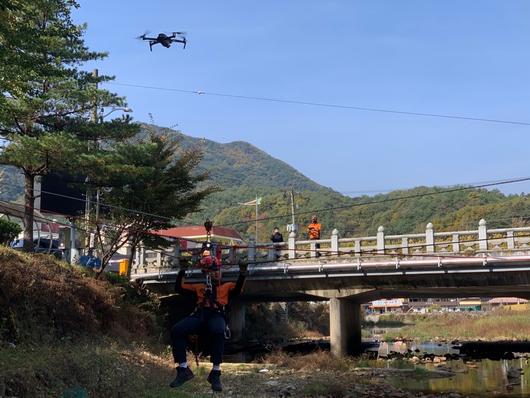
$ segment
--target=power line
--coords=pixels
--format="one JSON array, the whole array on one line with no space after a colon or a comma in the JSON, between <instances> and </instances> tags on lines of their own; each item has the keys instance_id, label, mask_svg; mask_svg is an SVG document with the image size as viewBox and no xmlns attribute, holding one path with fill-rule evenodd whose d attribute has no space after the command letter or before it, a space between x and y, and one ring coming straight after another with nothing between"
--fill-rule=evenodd
<instances>
[{"instance_id":1,"label":"power line","mask_svg":"<svg viewBox=\"0 0 530 398\"><path fill-rule=\"evenodd\" d=\"M297 212L297 215L301 215L315 213L319 213L356 207L367 205L378 204L403 200L437 195L442 194L475 189L521 182L530 180L530 177L524 177L520 178L515 178L504 180L497 180L481 184L459 187L436 191L419 193L392 198L368 201L360 203L310 210L309 211ZM110 205L103 202L100 205L104 207L115 208L132 213L143 214L168 220L169 218L163 216L134 209ZM217 225L226 227L256 222L255 218L248 220L242 220L237 222ZM42 192L73 200L84 201L83 199L67 195L59 194L52 192L40 190ZM290 217L292 214L284 214L280 215L274 216L259 219L258 221L264 221L281 218ZM3 183L4 185L15 186L15 184ZM35 188L34 191L40 191Z\"/></svg>"},{"instance_id":2,"label":"power line","mask_svg":"<svg viewBox=\"0 0 530 398\"><path fill-rule=\"evenodd\" d=\"M396 201L431 196L442 194L475 189L521 182L530 180L530 177L525 177L521 178L516 178L507 180L469 186L423 193L419 193L402 196L394 198L389 198L345 205L311 210L297 213L299 215L315 213L319 213L337 210L341 210L368 205L379 204ZM264 221L281 218L290 217L290 213L281 215L262 218L258 221ZM250 223L257 221L253 219L254 220L243 220L239 222L224 224L220 226L230 226Z\"/></svg>"},{"instance_id":3,"label":"power line","mask_svg":"<svg viewBox=\"0 0 530 398\"><path fill-rule=\"evenodd\" d=\"M501 124L508 124L515 125L530 126L530 122L467 116L438 113L429 113L380 108L367 107L315 102L284 99L254 96L230 94L229 93L211 92L199 90L189 90L174 88L161 87L127 83L109 82L105 82L108 84L130 87L164 91L201 95L213 96L230 98L257 101L293 104L340 109L355 110L359 111L385 113L424 117L451 119L472 121Z\"/></svg>"},{"instance_id":4,"label":"power line","mask_svg":"<svg viewBox=\"0 0 530 398\"><path fill-rule=\"evenodd\" d=\"M358 194L381 193L387 193L395 191L399 191L410 190L418 188L421 188L421 186L414 186L416 187L395 188L391 188L381 189L383 188L368 190L336 190L340 193L348 196L352 194ZM487 184L497 182L502 182L511 178L502 178L500 179L490 180L458 183L447 185L440 185L434 187L443 188L448 188L452 186L463 186L472 185Z\"/></svg>"},{"instance_id":5,"label":"power line","mask_svg":"<svg viewBox=\"0 0 530 398\"><path fill-rule=\"evenodd\" d=\"M112 208L125 211L131 213L141 214L155 217L161 219L168 220L172 220L172 218L152 213L143 211L136 209L132 209L116 205L108 204L104 202L100 202L100 207ZM34 187L33 191L43 193L50 195L72 200L80 201L82 202L86 202L86 199L81 198L49 191L35 188ZM20 187L19 185L2 182L1 181L1 185L4 185L14 187Z\"/></svg>"},{"instance_id":6,"label":"power line","mask_svg":"<svg viewBox=\"0 0 530 398\"><path fill-rule=\"evenodd\" d=\"M419 253L406 254L402 253L389 253L385 250L381 253L374 249L357 252L360 255L365 254L374 257L384 257L395 256L397 259L402 258L436 258L440 259L449 258L469 258L469 255L464 255L454 254L447 252ZM340 251L333 253L329 250L325 249L293 249L302 252L309 253L314 252L329 253L325 257L326 260L337 258L345 259L350 258L361 261L359 265L362 265L362 260L355 251L352 256L352 251ZM436 242L432 244L417 244L409 245L408 249L431 247L452 245L452 242L447 242ZM156 249L151 249L154 253L159 253L167 257L172 258L182 259L182 257ZM469 243L478 243L482 241L488 241L488 238L484 239L479 238L458 241L462 244ZM135 231L131 228L109 224L105 224L105 226L124 231ZM219 247L224 248L244 249L250 247L247 245L221 245ZM60 222L56 220L42 217L42 219L64 226L71 227L69 224ZM301 258L287 259L290 264L308 260L302 256ZM255 264L271 263L270 260L255 260L250 263ZM202 242L182 237L176 237L173 239L180 239L196 243L202 243ZM529 237L530 234L519 234L513 238L524 237ZM81 227L76 229L87 233L92 232ZM141 230L137 230L146 236L151 233ZM101 237L109 235L100 230ZM292 249L281 249L288 252ZM363 265L370 265L366 261Z\"/></svg>"},{"instance_id":7,"label":"power line","mask_svg":"<svg viewBox=\"0 0 530 398\"><path fill-rule=\"evenodd\" d=\"M434 258L469 258L468 255L455 254L447 252L419 253L406 254L402 253L388 253L386 248L381 254L378 249L362 250L358 254L360 255L364 254L375 257L383 257L394 256L398 258ZM325 257L326 260L337 258L345 259L349 257L356 259L360 259L356 251L352 255L352 251L339 251L332 254L330 249L295 249L294 250L301 252L310 253L314 252L329 253ZM425 243L409 245L408 249L443 246L451 245L453 242L436 242L432 244ZM114 225L107 222L104 226L125 231L138 231L145 235L151 235L149 232L133 228ZM458 244L475 243L491 240L487 238L484 239L479 238L475 239L460 240ZM182 257L157 249L150 249L156 253L160 253L167 257L180 259ZM220 244L220 248L248 249L249 245L226 245ZM69 224L52 219L42 217L42 219L68 227L72 226ZM300 258L288 259L289 264L308 260L305 256ZM183 237L174 237L174 239L179 239L195 243L201 243L203 242ZM270 260L265 261L255 260L251 264L270 263ZM519 234L513 238L529 237L530 234ZM75 229L88 233L92 231L79 227ZM106 236L109 234L99 230L100 236ZM293 249L285 248L282 251L289 251ZM276 246L270 245L265 248L272 248Z\"/></svg>"}]
</instances>

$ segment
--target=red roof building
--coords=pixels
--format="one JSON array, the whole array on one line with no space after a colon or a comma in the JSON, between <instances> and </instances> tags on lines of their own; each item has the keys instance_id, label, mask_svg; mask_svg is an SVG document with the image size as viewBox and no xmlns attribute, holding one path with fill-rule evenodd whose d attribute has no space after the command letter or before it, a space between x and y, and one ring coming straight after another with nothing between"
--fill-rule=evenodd
<instances>
[{"instance_id":1,"label":"red roof building","mask_svg":"<svg viewBox=\"0 0 530 398\"><path fill-rule=\"evenodd\" d=\"M169 238L181 238L181 245L185 248L192 248L194 243L186 240L187 239L191 240L204 241L207 239L207 234L204 226L183 226L181 227L176 227L164 230L153 231L152 233L161 236ZM242 237L237 230L230 228L218 226L213 226L211 233L212 240L229 245L236 245L245 244Z\"/></svg>"}]
</instances>

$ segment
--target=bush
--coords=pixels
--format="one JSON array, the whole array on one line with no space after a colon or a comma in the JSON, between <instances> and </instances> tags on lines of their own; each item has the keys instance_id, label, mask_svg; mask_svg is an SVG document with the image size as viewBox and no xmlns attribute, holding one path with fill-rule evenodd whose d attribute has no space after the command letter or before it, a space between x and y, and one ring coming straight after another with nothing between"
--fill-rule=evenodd
<instances>
[{"instance_id":1,"label":"bush","mask_svg":"<svg viewBox=\"0 0 530 398\"><path fill-rule=\"evenodd\" d=\"M329 309L327 303L292 302L287 304L287 317L284 308L278 303L269 303L249 304L246 308L246 324L245 337L249 340L256 340L274 345L283 343L291 339L296 338L305 337L316 338L329 335Z\"/></svg>"},{"instance_id":2,"label":"bush","mask_svg":"<svg viewBox=\"0 0 530 398\"><path fill-rule=\"evenodd\" d=\"M157 324L152 312L141 308L138 303L148 306L149 297L145 297L141 292L135 295L118 284L113 285L104 280L97 280L92 276L86 275L86 270L79 267L71 267L45 255L25 254L6 248L0 248L0 341L42 343L46 344L57 340L72 339L84 336L101 336L106 334L121 337L128 341L138 338L154 336L158 333Z\"/></svg>"},{"instance_id":3,"label":"bush","mask_svg":"<svg viewBox=\"0 0 530 398\"><path fill-rule=\"evenodd\" d=\"M21 227L16 223L11 221L0 218L0 244L7 245L16 238L18 234L22 231Z\"/></svg>"}]
</instances>

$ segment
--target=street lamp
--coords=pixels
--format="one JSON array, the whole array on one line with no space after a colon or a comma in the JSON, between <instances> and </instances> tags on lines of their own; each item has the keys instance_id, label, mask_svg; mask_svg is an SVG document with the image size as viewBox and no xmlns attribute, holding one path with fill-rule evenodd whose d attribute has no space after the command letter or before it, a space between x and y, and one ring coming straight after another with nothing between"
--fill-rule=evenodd
<instances>
[{"instance_id":1,"label":"street lamp","mask_svg":"<svg viewBox=\"0 0 530 398\"><path fill-rule=\"evenodd\" d=\"M100 112L99 121L102 122L104 118L117 111L121 111L125 113L131 113L132 111L132 109L128 107L113 107L105 114L103 114L105 110L102 108Z\"/></svg>"}]
</instances>

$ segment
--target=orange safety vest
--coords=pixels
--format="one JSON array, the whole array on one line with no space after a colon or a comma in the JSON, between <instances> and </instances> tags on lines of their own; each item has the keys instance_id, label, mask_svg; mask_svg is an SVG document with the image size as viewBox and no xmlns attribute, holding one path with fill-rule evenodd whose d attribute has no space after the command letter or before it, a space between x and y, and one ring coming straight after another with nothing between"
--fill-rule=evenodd
<instances>
[{"instance_id":1,"label":"orange safety vest","mask_svg":"<svg viewBox=\"0 0 530 398\"><path fill-rule=\"evenodd\" d=\"M321 225L322 224L316 223L312 223L308 225L308 231L309 239L313 240L317 240L320 239Z\"/></svg>"},{"instance_id":2,"label":"orange safety vest","mask_svg":"<svg viewBox=\"0 0 530 398\"><path fill-rule=\"evenodd\" d=\"M185 284L183 279L181 286L182 288L189 291L195 292L197 296L197 304L201 306L207 307L211 307L211 302L205 297L206 285L203 283ZM235 287L237 283L231 282L227 282L220 285L216 287L216 302L221 306L227 306L229 299L229 294Z\"/></svg>"}]
</instances>

